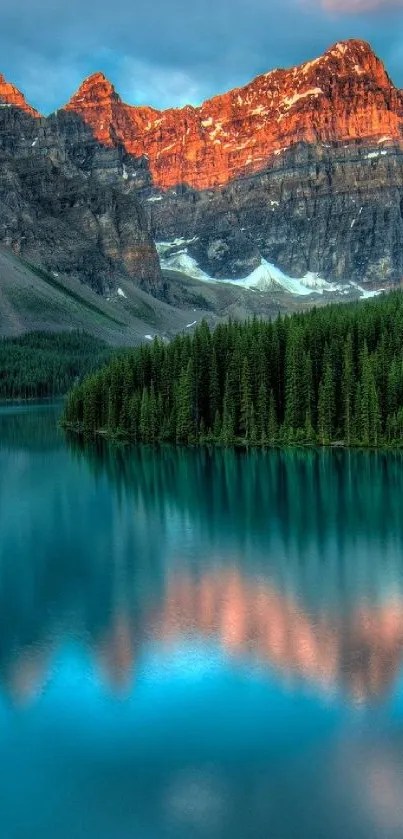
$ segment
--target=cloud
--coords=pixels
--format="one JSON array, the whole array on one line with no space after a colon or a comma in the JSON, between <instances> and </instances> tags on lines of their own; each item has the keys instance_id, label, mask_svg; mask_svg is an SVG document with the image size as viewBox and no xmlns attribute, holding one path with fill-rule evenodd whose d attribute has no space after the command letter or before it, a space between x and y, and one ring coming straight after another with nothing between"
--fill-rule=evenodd
<instances>
[{"instance_id":1,"label":"cloud","mask_svg":"<svg viewBox=\"0 0 403 839\"><path fill-rule=\"evenodd\" d=\"M356 15L374 12L381 12L388 9L394 9L403 8L403 0L320 0L322 6L326 11L333 12L343 15Z\"/></svg>"},{"instance_id":2,"label":"cloud","mask_svg":"<svg viewBox=\"0 0 403 839\"><path fill-rule=\"evenodd\" d=\"M147 62L125 57L119 63L119 93L125 101L135 104L158 102L158 108L169 108L174 104L178 107L188 104L202 101L207 92L203 90L202 79L198 80L190 74L179 67L165 67L157 64L151 65Z\"/></svg>"},{"instance_id":3,"label":"cloud","mask_svg":"<svg viewBox=\"0 0 403 839\"><path fill-rule=\"evenodd\" d=\"M177 0L153 0L149 4L136 0L71 0L67 3L44 0L34 5L31 0L14 0L3 8L0 32L0 71L23 91L31 103L46 113L67 101L85 76L100 69L106 74L126 101L152 105L156 107L178 106L188 102L195 104L204 98L245 83L258 74L280 66L290 66L316 57L337 40L354 37L370 40L381 57L403 83L403 68L399 61L402 0L256 0ZM385 14L377 15L374 23L374 12L385 9Z\"/></svg>"}]
</instances>

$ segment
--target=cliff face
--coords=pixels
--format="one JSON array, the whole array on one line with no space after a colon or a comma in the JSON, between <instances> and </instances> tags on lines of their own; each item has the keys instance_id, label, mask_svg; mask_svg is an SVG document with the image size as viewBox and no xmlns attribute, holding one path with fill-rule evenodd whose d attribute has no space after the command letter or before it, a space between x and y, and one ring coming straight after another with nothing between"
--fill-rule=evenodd
<instances>
[{"instance_id":1,"label":"cliff face","mask_svg":"<svg viewBox=\"0 0 403 839\"><path fill-rule=\"evenodd\" d=\"M170 246L160 246L165 265L197 275L197 269L214 278L246 278L266 260L292 277L300 278L312 271L332 283L353 281L379 287L400 281L403 275L403 154L399 147L384 148L353 144L326 147L301 143L291 147L262 172L250 177L233 180L227 186L200 192L174 189L145 201L150 225L156 240Z\"/></svg>"},{"instance_id":2,"label":"cliff face","mask_svg":"<svg viewBox=\"0 0 403 839\"><path fill-rule=\"evenodd\" d=\"M137 157L147 156L154 185L165 189L182 183L199 190L225 184L242 175L259 171L272 156L301 141L310 143L350 141L358 139L368 141L387 136L387 142L400 141L403 136L403 95L391 82L382 63L365 42L352 41L337 44L318 59L289 70L277 70L261 76L248 85L212 99L197 108L188 107L160 112L150 108L125 106L102 73L88 78L66 107L80 115L92 128L97 139L106 144L122 143L128 153Z\"/></svg>"},{"instance_id":3,"label":"cliff face","mask_svg":"<svg viewBox=\"0 0 403 839\"><path fill-rule=\"evenodd\" d=\"M55 273L79 279L101 293L117 287L120 279L131 279L137 285L156 294L162 281L156 249L147 229L146 220L133 187L123 176L121 153L113 148L107 148L95 141L91 130L77 115L61 113L44 120L28 106L20 93L3 81L0 87L2 99L8 98L7 107L0 107L0 241L27 260Z\"/></svg>"},{"instance_id":4,"label":"cliff face","mask_svg":"<svg viewBox=\"0 0 403 839\"><path fill-rule=\"evenodd\" d=\"M216 97L199 106L163 111L125 105L102 72L88 78L65 108L45 120L28 106L20 93L0 76L0 239L18 252L56 272L70 272L103 292L116 285L121 273L154 295L181 302L176 276L166 273L163 281L154 242L158 245L163 268L204 279L247 279L261 268L276 285L267 264L284 272L287 293L323 293L323 280L340 286L334 293L346 295L345 283L366 283L371 290L400 282L403 276L403 93L393 85L382 63L365 42L351 41L334 45L320 58L288 70L276 70L259 77L244 87ZM298 290L292 278L305 278L307 285Z\"/></svg>"},{"instance_id":5,"label":"cliff face","mask_svg":"<svg viewBox=\"0 0 403 839\"><path fill-rule=\"evenodd\" d=\"M400 281L403 274L403 93L394 86L381 62L365 42L352 41L336 44L320 58L289 70L277 70L259 77L245 87L214 98L197 108L188 107L163 111L125 105L102 73L88 78L66 108L77 113L106 148L126 151L125 173L128 180L135 185L147 213L149 229L158 243L174 243L170 249L162 244L163 265L193 274L225 279L246 278L267 260L294 278L313 272L332 282L361 282L377 287Z\"/></svg>"}]
</instances>

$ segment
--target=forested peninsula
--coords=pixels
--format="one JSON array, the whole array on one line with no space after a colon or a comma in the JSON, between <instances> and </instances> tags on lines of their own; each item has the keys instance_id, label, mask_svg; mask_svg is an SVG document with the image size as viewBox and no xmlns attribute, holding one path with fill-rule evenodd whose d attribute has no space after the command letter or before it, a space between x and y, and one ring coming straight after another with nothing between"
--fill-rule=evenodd
<instances>
[{"instance_id":1,"label":"forested peninsula","mask_svg":"<svg viewBox=\"0 0 403 839\"><path fill-rule=\"evenodd\" d=\"M245 323L231 322L217 326L213 333L203 321L192 335L180 334L170 344L158 340L116 357L106 366L88 377L70 392L63 417L64 426L89 435L99 432L137 442L215 443L224 445L341 444L352 446L400 445L403 441L403 294L398 291L363 302L343 305L331 305L305 313L279 317L271 322L256 319Z\"/></svg>"}]
</instances>

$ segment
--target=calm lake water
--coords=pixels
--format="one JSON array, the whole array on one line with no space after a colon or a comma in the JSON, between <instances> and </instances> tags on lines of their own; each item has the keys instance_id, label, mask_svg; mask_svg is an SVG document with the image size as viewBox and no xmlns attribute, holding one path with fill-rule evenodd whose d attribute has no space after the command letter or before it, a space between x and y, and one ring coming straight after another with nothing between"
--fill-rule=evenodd
<instances>
[{"instance_id":1,"label":"calm lake water","mask_svg":"<svg viewBox=\"0 0 403 839\"><path fill-rule=\"evenodd\" d=\"M56 425L58 406L0 409L0 741L1 766L0 827L6 839L255 839L400 839L403 834L403 460L399 454L304 451L243 453L177 449L80 447L77 440L66 441Z\"/></svg>"}]
</instances>

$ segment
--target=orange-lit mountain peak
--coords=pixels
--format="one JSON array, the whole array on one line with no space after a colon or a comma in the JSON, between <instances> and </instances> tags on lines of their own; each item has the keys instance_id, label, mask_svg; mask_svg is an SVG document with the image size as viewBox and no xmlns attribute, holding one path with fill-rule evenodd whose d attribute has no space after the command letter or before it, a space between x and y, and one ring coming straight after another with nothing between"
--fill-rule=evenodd
<instances>
[{"instance_id":1,"label":"orange-lit mountain peak","mask_svg":"<svg viewBox=\"0 0 403 839\"><path fill-rule=\"evenodd\" d=\"M112 84L102 72L97 72L87 77L65 107L65 110L74 111L92 128L94 135L99 141L107 145L112 145L116 139L116 128L119 121L119 107L123 107L121 100Z\"/></svg>"},{"instance_id":2,"label":"orange-lit mountain peak","mask_svg":"<svg viewBox=\"0 0 403 839\"><path fill-rule=\"evenodd\" d=\"M154 184L165 189L183 183L201 189L224 184L232 179L262 170L286 149L299 142L317 143L363 141L370 143L387 142L400 142L403 135L403 93L394 87L381 61L365 41L351 40L336 43L318 58L296 67L275 70L259 76L247 85L206 101L199 107L187 107L160 111L150 108L125 105L103 74L97 73L86 80L66 108L78 113L92 128L97 138L107 144L122 143L127 152L137 157L147 157Z\"/></svg>"},{"instance_id":3,"label":"orange-lit mountain peak","mask_svg":"<svg viewBox=\"0 0 403 839\"><path fill-rule=\"evenodd\" d=\"M4 76L0 72L0 106L14 106L36 117L40 117L40 114L28 104L22 93L14 86L7 81Z\"/></svg>"},{"instance_id":4,"label":"orange-lit mountain peak","mask_svg":"<svg viewBox=\"0 0 403 839\"><path fill-rule=\"evenodd\" d=\"M84 101L96 101L103 100L107 98L114 98L120 101L120 98L116 92L112 84L102 72L95 72L86 78L75 93L66 107L70 107L73 103L78 104Z\"/></svg>"},{"instance_id":5,"label":"orange-lit mountain peak","mask_svg":"<svg viewBox=\"0 0 403 839\"><path fill-rule=\"evenodd\" d=\"M391 87L391 81L383 63L377 56L368 42L362 40L350 39L350 40L337 42L325 52L322 59L319 59L319 64L327 63L330 69L336 70L345 75L353 75L364 80L365 76L369 76L381 86Z\"/></svg>"},{"instance_id":6,"label":"orange-lit mountain peak","mask_svg":"<svg viewBox=\"0 0 403 839\"><path fill-rule=\"evenodd\" d=\"M364 40L351 38L351 39L342 40L335 43L328 48L323 55L323 58L331 56L340 61L347 62L353 59L357 64L366 63L372 63L373 61L381 63L380 60L376 55L370 43Z\"/></svg>"}]
</instances>

